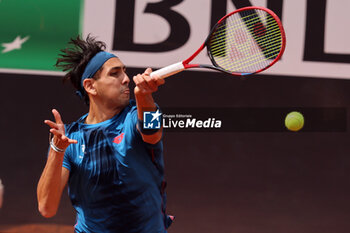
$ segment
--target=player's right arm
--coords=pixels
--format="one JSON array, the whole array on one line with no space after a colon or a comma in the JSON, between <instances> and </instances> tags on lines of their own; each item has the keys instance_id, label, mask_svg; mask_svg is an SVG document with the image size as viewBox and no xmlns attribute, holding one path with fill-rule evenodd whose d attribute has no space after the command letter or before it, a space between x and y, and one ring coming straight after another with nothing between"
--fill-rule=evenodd
<instances>
[{"instance_id":1,"label":"player's right arm","mask_svg":"<svg viewBox=\"0 0 350 233\"><path fill-rule=\"evenodd\" d=\"M48 156L46 164L38 183L37 190L38 207L39 211L43 216L48 218L52 217L56 214L60 201L63 189L67 183L69 175L69 170L63 167L62 167L64 156L64 151L69 145L73 143L77 143L77 141L69 138L65 136L65 132L64 125L61 119L61 117L57 110L53 109L52 112L55 118L55 122L49 120L45 120L45 123L51 127L50 132L54 135L53 140L53 144L63 152L58 152L51 147Z\"/></svg>"}]
</instances>

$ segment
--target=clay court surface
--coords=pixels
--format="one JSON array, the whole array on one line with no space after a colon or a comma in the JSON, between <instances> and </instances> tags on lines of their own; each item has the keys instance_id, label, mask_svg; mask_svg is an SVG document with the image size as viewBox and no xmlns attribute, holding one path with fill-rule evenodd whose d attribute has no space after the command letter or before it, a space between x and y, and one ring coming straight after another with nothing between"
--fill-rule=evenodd
<instances>
[{"instance_id":1,"label":"clay court surface","mask_svg":"<svg viewBox=\"0 0 350 233\"><path fill-rule=\"evenodd\" d=\"M0 233L70 233L74 232L74 230L73 226L62 225L48 224L27 224L29 225L13 226L0 226Z\"/></svg>"}]
</instances>

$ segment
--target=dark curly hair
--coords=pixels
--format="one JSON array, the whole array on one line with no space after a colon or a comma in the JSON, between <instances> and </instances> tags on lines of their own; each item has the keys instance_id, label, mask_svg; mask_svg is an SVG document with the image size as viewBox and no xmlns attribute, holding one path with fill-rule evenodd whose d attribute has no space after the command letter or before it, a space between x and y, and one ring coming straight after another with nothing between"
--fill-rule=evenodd
<instances>
[{"instance_id":1,"label":"dark curly hair","mask_svg":"<svg viewBox=\"0 0 350 233\"><path fill-rule=\"evenodd\" d=\"M101 41L97 41L95 37L93 37L89 34L85 40L81 39L81 37L77 35L76 39L71 38L68 44L73 46L71 46L61 50L59 50L63 53L58 55L60 56L57 60L55 66L60 69L67 73L64 75L63 80L64 83L69 80L78 92L80 92L86 104L89 105L89 100L88 96L85 91L81 86L81 78L88 63L99 51L104 51L106 47L105 43ZM97 71L93 78L98 80L100 71Z\"/></svg>"}]
</instances>

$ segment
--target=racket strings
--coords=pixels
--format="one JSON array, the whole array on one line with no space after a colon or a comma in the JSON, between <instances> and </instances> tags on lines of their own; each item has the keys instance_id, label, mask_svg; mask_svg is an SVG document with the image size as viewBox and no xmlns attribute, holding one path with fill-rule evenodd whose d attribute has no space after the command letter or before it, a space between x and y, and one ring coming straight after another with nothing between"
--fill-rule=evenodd
<instances>
[{"instance_id":1,"label":"racket strings","mask_svg":"<svg viewBox=\"0 0 350 233\"><path fill-rule=\"evenodd\" d=\"M264 38L261 38L256 40L257 44L261 47L265 47L264 52L265 57L268 59L272 58L274 54L274 47L270 47L273 46L277 43L278 45L281 40L277 40L277 41L273 43L269 42L266 42ZM252 49L252 48L253 47L246 43L239 45L238 46L236 42L236 45L239 51L245 53ZM221 56L226 53L226 51L221 49L219 45L215 45L217 46L213 46L213 53L217 56ZM243 62L251 62L256 59L251 59L250 60L248 56L245 60L237 61L239 62L234 62L233 64L237 65L237 63L241 64ZM248 27L248 31L252 29L251 25L253 25L259 20L255 20L245 25ZM264 28L260 26L260 30L254 32L254 33L259 35L259 34L264 32ZM274 35L275 34L271 33L269 35L270 39L272 36L272 39ZM265 45L270 45L268 49L266 49ZM229 33L233 32L233 30L228 30L228 34ZM240 40L245 40L241 38L243 37L237 39ZM277 32L279 31L277 30L273 30ZM232 37L233 39L233 35L229 35ZM217 47L216 49L214 48Z\"/></svg>"},{"instance_id":2,"label":"racket strings","mask_svg":"<svg viewBox=\"0 0 350 233\"><path fill-rule=\"evenodd\" d=\"M226 36L225 33L226 31L230 32L234 32L237 29L242 29L242 24L238 24L235 22L231 22L231 26L225 26L228 24L224 24L216 29L220 32L221 36L216 38L218 42L222 42L222 38L223 40ZM255 20L248 22L250 23L245 23L245 25L250 32L253 29L252 26L255 26L258 21L259 23L260 19L261 18L255 18ZM274 33L280 35L280 31L277 24L275 24L277 27L276 26L274 30L269 30L269 35L270 37L274 35ZM258 31L256 29L254 33L260 35L258 34L263 34L265 30L265 29L262 25ZM269 19L264 21L268 24L271 22L275 22L274 18L270 17L266 17ZM266 38L260 38L260 40L258 39L255 41L259 42L265 39ZM218 30L223 29L224 29L226 30L224 32ZM216 43L215 42L211 44L213 45ZM242 19L244 20L244 16ZM237 34L240 35L242 34Z\"/></svg>"},{"instance_id":3,"label":"racket strings","mask_svg":"<svg viewBox=\"0 0 350 233\"><path fill-rule=\"evenodd\" d=\"M272 40L275 44L275 42L279 42L281 47L281 43L282 41L280 37L276 37L274 36L278 36L280 35L280 31L278 29L274 29L276 30L271 31L270 35L273 39ZM211 45L211 51L214 52L223 52L222 49L222 42L213 42ZM273 48L274 44L271 43L265 39L256 39L257 43L261 46L264 47L264 45L271 45L268 47ZM224 38L220 38L218 39L222 39ZM262 29L261 31L263 31ZM257 32L259 32L258 30Z\"/></svg>"},{"instance_id":4,"label":"racket strings","mask_svg":"<svg viewBox=\"0 0 350 233\"><path fill-rule=\"evenodd\" d=\"M214 39L218 40L211 43L211 45L213 45L221 43L220 39L223 39L225 36L226 38L225 30L224 32L220 31L219 33L219 30L223 30L230 29L228 30L233 31L237 28L241 29L241 27L237 27L237 25L232 25L232 23L230 27L229 27L224 24L225 25L218 26L216 30L217 30L217 34L221 34L222 35L218 36ZM254 26L258 21L259 23L259 19L255 19L257 20L250 22L252 23L246 24L246 25L249 30L253 28L250 26ZM275 30L270 30L271 34L273 32L280 34L280 32L279 28L275 28ZM266 21L267 23L271 22L275 22L275 20L273 18L269 17L270 18ZM259 31L256 32L262 32L264 31L264 28L260 27ZM257 34L259 33L255 33Z\"/></svg>"},{"instance_id":5,"label":"racket strings","mask_svg":"<svg viewBox=\"0 0 350 233\"><path fill-rule=\"evenodd\" d=\"M257 44L261 45L259 46L261 47L265 47L265 51L269 51L266 49L266 45L269 45L269 49L274 49L275 44L273 43L279 43L280 47L281 45L281 37L277 37L280 35L280 31L277 29L273 30L271 30L270 34L269 32L269 37L272 38L272 43L263 38L257 39L256 40ZM219 42L215 42L211 44L212 51L213 53L218 52L225 52L223 51L222 50L222 44ZM243 47L248 48L250 47L245 44L241 44L243 45L238 45L238 47ZM262 32L265 30L258 30L260 31L256 31L256 33ZM220 37L219 39L221 39ZM242 38L241 40L243 40Z\"/></svg>"},{"instance_id":6,"label":"racket strings","mask_svg":"<svg viewBox=\"0 0 350 233\"><path fill-rule=\"evenodd\" d=\"M280 28L278 24L274 18L266 12L261 10L250 10L239 14L234 14L227 18L217 26L210 39L209 44L209 51L217 65L230 72L243 72L247 73L252 72L268 67L278 55L282 48L282 36Z\"/></svg>"},{"instance_id":7,"label":"racket strings","mask_svg":"<svg viewBox=\"0 0 350 233\"><path fill-rule=\"evenodd\" d=\"M248 43L244 43L240 45L235 44L236 47L229 52L229 53L225 50L218 52L214 52L214 55L219 56L220 65L228 69L243 71L250 71L249 66L253 70L264 67L270 63L265 60L275 57L275 53L273 49L269 49L265 48L264 51L264 57L255 55L260 53L258 46L254 45L253 46ZM270 43L270 46L276 44L276 42L272 44L269 42L265 42L261 39L255 41L259 46L264 47L268 43ZM226 59L226 57L222 55L227 53L230 55L230 59ZM248 54L250 53L256 56L242 56L242 54ZM244 41L245 38L241 36L238 40ZM253 66L260 63L260 67L251 67ZM264 30L260 30L261 32L255 31L256 35L260 33ZM232 39L234 35L230 35ZM280 44L277 40L277 45ZM271 33L269 37L273 36ZM229 34L232 31L228 31ZM231 66L231 68L227 67ZM254 22L250 23L253 24Z\"/></svg>"},{"instance_id":8,"label":"racket strings","mask_svg":"<svg viewBox=\"0 0 350 233\"><path fill-rule=\"evenodd\" d=\"M265 47L265 52L268 52L272 50L276 51L275 46L279 45L281 48L282 43L280 42L282 42L281 38L275 38L277 39L272 39L272 42L261 39L262 40L256 40L258 44L262 47ZM217 56L224 55L225 53L225 52L222 48L222 44L214 43L211 46L211 52ZM277 32L270 34L270 36L279 35L279 31L275 30ZM241 46L239 47L248 49L250 47L248 46ZM268 48L269 49L266 49L265 45L269 45Z\"/></svg>"},{"instance_id":9,"label":"racket strings","mask_svg":"<svg viewBox=\"0 0 350 233\"><path fill-rule=\"evenodd\" d=\"M247 68L248 67L262 62L261 58L257 56L250 56L240 60L238 59L234 61L225 59L221 59L222 55L225 55L224 52L219 52L221 53L216 53L215 56L221 56L216 59L222 60L224 62L221 62L221 66L232 65L230 66L234 67L236 71L238 66L241 69ZM276 57L276 53L275 49L271 49L265 49L264 55L266 58L267 59L262 61L264 61L268 64L271 63L267 60L269 59L273 59ZM242 52L248 52L248 50L246 47L245 51L242 51L242 49L239 50ZM270 45L275 45L276 43L277 42L273 43L270 43ZM279 43L281 42L277 41L278 44L281 44Z\"/></svg>"}]
</instances>

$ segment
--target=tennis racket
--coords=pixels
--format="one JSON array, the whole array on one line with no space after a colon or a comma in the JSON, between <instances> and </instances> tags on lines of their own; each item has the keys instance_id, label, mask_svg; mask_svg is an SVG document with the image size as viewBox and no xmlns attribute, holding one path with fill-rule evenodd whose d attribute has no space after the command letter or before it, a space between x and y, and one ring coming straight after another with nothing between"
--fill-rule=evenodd
<instances>
[{"instance_id":1,"label":"tennis racket","mask_svg":"<svg viewBox=\"0 0 350 233\"><path fill-rule=\"evenodd\" d=\"M170 76L189 68L204 68L211 69L239 76L255 74L265 70L270 67L280 59L284 51L286 42L285 33L281 22L277 15L269 9L262 7L253 7L245 7L232 12L220 19L212 29L209 35L205 41L195 53L185 60L162 68L151 73L151 76L157 75L163 78ZM206 46L209 58L212 64L189 64Z\"/></svg>"}]
</instances>

